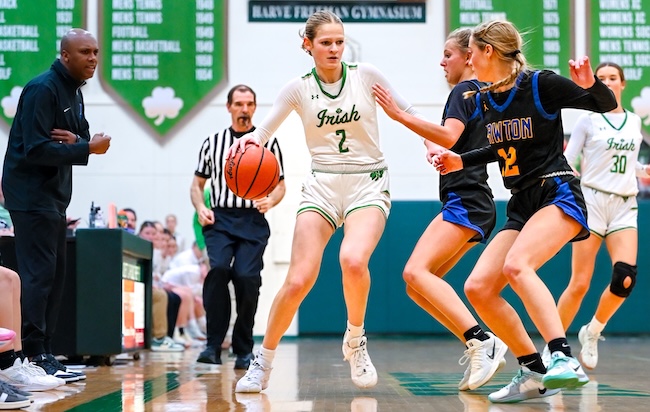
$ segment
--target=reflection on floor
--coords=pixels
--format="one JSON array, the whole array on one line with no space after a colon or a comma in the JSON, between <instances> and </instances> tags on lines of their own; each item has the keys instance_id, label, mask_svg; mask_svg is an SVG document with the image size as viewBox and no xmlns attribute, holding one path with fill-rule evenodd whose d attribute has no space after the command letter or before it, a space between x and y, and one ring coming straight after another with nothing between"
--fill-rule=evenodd
<instances>
[{"instance_id":1,"label":"reflection on floor","mask_svg":"<svg viewBox=\"0 0 650 412\"><path fill-rule=\"evenodd\" d=\"M457 385L465 368L457 363L464 350L459 342L444 338L384 338L370 335L369 352L378 371L380 383L370 390L359 390L351 383L349 366L341 360L340 338L302 338L284 340L279 349L268 389L260 394L234 394L234 385L243 372L233 370L233 359L223 353L224 366L206 366L194 362L200 349L191 349L183 353L141 353L140 360L119 361L112 367L86 368L88 378L85 383L72 383L48 392L37 393L28 411L72 411L76 412L123 411L131 412L144 411L162 412L183 411L282 411L292 412L331 411L369 412L382 411L463 411L467 412L532 411L644 411L650 401L650 390L647 385L650 362L650 338L609 337L600 344L600 361L597 369L589 373L592 382L578 390L566 391L548 398L504 405L491 404L487 399L487 394L507 384L516 372L516 361L509 352L506 367L485 386L473 392L458 392ZM575 352L580 349L575 338Z\"/></svg>"}]
</instances>

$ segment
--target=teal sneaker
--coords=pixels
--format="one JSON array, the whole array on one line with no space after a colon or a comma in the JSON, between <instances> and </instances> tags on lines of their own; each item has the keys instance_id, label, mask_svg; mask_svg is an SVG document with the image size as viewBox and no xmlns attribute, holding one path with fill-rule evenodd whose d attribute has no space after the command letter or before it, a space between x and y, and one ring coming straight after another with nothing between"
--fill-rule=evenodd
<instances>
[{"instance_id":1,"label":"teal sneaker","mask_svg":"<svg viewBox=\"0 0 650 412\"><path fill-rule=\"evenodd\" d=\"M551 361L546 373L543 377L542 382L545 387L554 389L557 388L575 388L580 387L588 383L589 379L576 358L568 357L561 351L552 352Z\"/></svg>"},{"instance_id":2,"label":"teal sneaker","mask_svg":"<svg viewBox=\"0 0 650 412\"><path fill-rule=\"evenodd\" d=\"M543 375L539 373L532 371L525 366L521 366L517 374L508 385L499 390L488 395L488 400L494 403L513 403L535 398L541 398L551 396L557 394L561 390L548 388L543 385L542 380Z\"/></svg>"}]
</instances>

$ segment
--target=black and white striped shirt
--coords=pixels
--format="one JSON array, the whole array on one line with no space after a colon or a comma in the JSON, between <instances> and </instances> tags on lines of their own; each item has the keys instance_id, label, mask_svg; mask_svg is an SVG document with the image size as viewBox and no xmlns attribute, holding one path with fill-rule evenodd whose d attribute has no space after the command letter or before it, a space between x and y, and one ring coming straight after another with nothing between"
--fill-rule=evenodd
<instances>
[{"instance_id":1,"label":"black and white striped shirt","mask_svg":"<svg viewBox=\"0 0 650 412\"><path fill-rule=\"evenodd\" d=\"M227 186L223 167L227 158L227 154L228 150L237 138L239 138L255 129L254 127L246 132L235 132L232 128L228 128L204 140L199 154L198 165L194 175L211 180L211 186L210 207L227 208L253 208L253 202L236 196ZM282 154L277 140L274 136L265 145L268 149L272 151L278 160L280 168L280 180L284 179L283 162Z\"/></svg>"}]
</instances>

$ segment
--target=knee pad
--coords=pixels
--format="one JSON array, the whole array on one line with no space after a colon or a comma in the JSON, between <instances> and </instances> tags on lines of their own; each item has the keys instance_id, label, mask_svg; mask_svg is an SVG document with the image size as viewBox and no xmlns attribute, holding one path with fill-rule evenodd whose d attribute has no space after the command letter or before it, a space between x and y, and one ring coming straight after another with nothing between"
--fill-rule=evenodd
<instances>
[{"instance_id":1,"label":"knee pad","mask_svg":"<svg viewBox=\"0 0 650 412\"><path fill-rule=\"evenodd\" d=\"M616 262L613 268L612 279L610 285L610 292L619 297L627 298L630 294L636 283L637 267L636 265L633 266L623 262ZM629 286L625 287L625 281L628 276L631 280Z\"/></svg>"}]
</instances>

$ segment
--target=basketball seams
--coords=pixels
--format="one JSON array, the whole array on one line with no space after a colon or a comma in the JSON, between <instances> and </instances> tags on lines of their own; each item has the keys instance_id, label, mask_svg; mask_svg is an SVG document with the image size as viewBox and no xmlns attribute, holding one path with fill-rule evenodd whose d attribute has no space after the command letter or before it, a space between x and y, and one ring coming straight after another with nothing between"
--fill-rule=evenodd
<instances>
[{"instance_id":1,"label":"basketball seams","mask_svg":"<svg viewBox=\"0 0 650 412\"><path fill-rule=\"evenodd\" d=\"M279 165L277 159L273 158L273 161L276 166L273 176L266 187L259 194L255 196L251 196L252 199L258 199L267 196L277 185L279 181ZM256 178L257 180L257 175Z\"/></svg>"},{"instance_id":2,"label":"basketball seams","mask_svg":"<svg viewBox=\"0 0 650 412\"><path fill-rule=\"evenodd\" d=\"M268 195L279 183L280 171L279 161L269 149L262 146L248 147L244 152L237 152L234 157L227 161L227 165L226 182L230 190L238 197L249 200L256 200Z\"/></svg>"},{"instance_id":3,"label":"basketball seams","mask_svg":"<svg viewBox=\"0 0 650 412\"><path fill-rule=\"evenodd\" d=\"M253 178L252 178L249 186L246 191L241 197L246 198L247 196L252 199L258 198L256 197L252 197L248 196L255 183L257 179L266 154L264 147L260 146L259 146L262 150L262 155L261 155L256 168ZM247 152L244 152L242 156L243 158L243 155Z\"/></svg>"}]
</instances>

